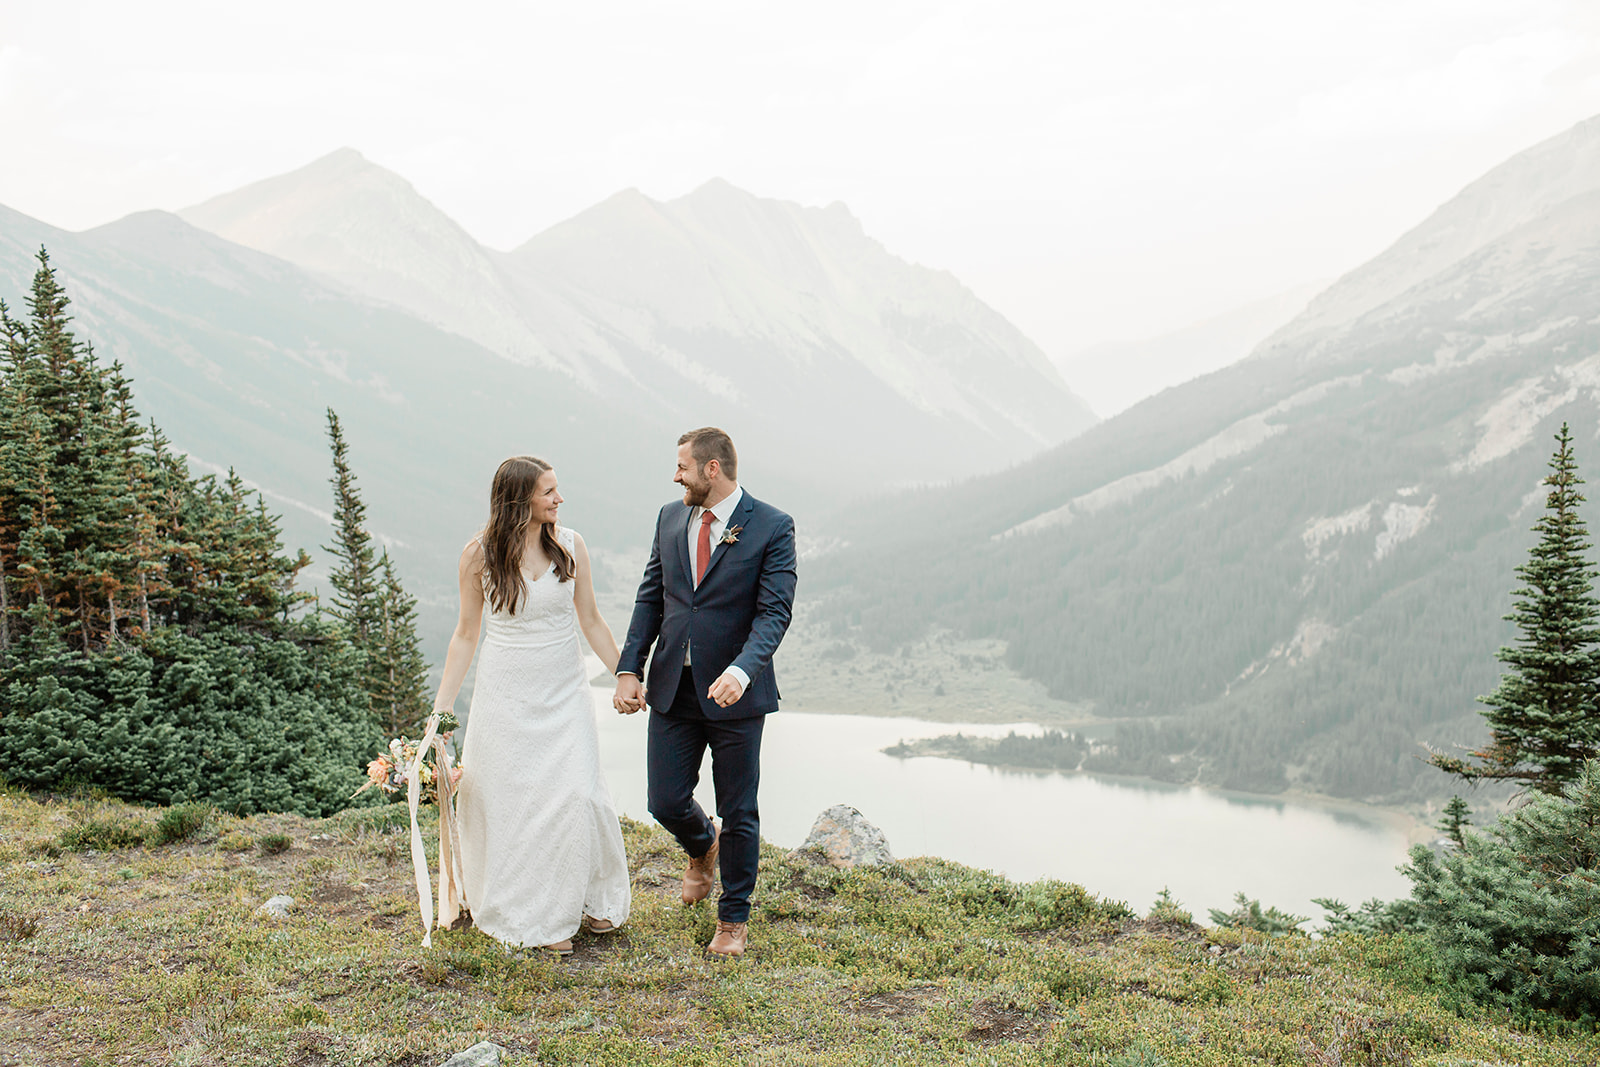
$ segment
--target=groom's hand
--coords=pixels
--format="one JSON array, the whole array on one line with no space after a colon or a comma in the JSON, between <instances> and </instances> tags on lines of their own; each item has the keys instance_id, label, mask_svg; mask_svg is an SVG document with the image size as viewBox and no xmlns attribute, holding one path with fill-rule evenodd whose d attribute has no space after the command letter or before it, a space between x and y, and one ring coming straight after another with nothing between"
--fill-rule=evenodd
<instances>
[{"instance_id":1,"label":"groom's hand","mask_svg":"<svg viewBox=\"0 0 1600 1067\"><path fill-rule=\"evenodd\" d=\"M632 674L619 675L612 705L619 714L634 714L645 706L645 694L639 678Z\"/></svg>"},{"instance_id":2,"label":"groom's hand","mask_svg":"<svg viewBox=\"0 0 1600 1067\"><path fill-rule=\"evenodd\" d=\"M744 686L731 673L725 672L712 684L708 691L708 697L721 707L728 707L734 704L743 696Z\"/></svg>"}]
</instances>

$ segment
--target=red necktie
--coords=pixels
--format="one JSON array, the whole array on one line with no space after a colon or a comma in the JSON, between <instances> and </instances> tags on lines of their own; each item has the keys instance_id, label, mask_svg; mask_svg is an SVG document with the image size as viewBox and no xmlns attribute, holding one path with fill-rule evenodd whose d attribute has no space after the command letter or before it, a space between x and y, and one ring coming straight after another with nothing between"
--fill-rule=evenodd
<instances>
[{"instance_id":1,"label":"red necktie","mask_svg":"<svg viewBox=\"0 0 1600 1067\"><path fill-rule=\"evenodd\" d=\"M702 515L697 543L695 583L697 587L704 575L709 563L711 551L710 538L711 526L715 519L715 515L707 508Z\"/></svg>"}]
</instances>

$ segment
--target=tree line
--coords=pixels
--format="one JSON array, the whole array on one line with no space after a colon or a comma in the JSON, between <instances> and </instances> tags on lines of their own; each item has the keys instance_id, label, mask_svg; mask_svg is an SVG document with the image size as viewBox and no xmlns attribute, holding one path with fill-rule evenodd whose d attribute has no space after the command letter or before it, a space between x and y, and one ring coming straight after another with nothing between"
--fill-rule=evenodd
<instances>
[{"instance_id":1,"label":"tree line","mask_svg":"<svg viewBox=\"0 0 1600 1067\"><path fill-rule=\"evenodd\" d=\"M203 799L235 812L272 810L324 815L343 806L383 733L416 722L425 710L425 673L414 630L415 602L405 593L387 555L374 556L337 416L328 413L335 472L334 594L325 606L295 584L311 560L304 550L284 552L277 518L237 474L196 476L157 425L140 421L132 383L119 363L106 363L71 330L70 301L43 249L21 317L0 304L0 775L36 789L89 785L127 799L165 803Z\"/></svg>"}]
</instances>

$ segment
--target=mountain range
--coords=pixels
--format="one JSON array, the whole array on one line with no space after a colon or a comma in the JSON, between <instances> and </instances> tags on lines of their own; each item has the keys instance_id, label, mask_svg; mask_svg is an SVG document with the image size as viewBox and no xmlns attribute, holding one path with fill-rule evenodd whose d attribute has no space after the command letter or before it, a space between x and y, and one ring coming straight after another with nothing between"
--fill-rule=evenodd
<instances>
[{"instance_id":1,"label":"mountain range","mask_svg":"<svg viewBox=\"0 0 1600 1067\"><path fill-rule=\"evenodd\" d=\"M1455 786L1420 761L1424 745L1480 744L1487 736L1474 699L1496 684L1496 650L1513 637L1504 617L1545 496L1539 485L1561 422L1574 426L1580 466L1600 468L1600 118L1526 151L1474 182L1378 257L1342 278L1239 363L1158 394L1029 462L943 491L894 495L849 517L840 548L817 561L809 580L821 613L841 636L888 650L938 629L1006 641L1011 667L1121 725L1105 730L1097 768L1270 792L1291 787L1348 797L1410 801L1449 793Z\"/></svg>"},{"instance_id":2,"label":"mountain range","mask_svg":"<svg viewBox=\"0 0 1600 1067\"><path fill-rule=\"evenodd\" d=\"M718 179L665 203L628 189L506 252L484 248L401 178L345 148L294 172L248 186L178 213L184 220L230 241L276 256L376 302L398 308L513 361L557 373L626 410L645 409L676 425L726 424L756 450L872 464L890 484L978 472L1066 439L1095 421L1040 349L947 273L915 266L890 254L838 203L821 209L756 197Z\"/></svg>"},{"instance_id":3,"label":"mountain range","mask_svg":"<svg viewBox=\"0 0 1600 1067\"><path fill-rule=\"evenodd\" d=\"M347 150L176 214L146 211L87 232L69 233L0 207L0 297L19 307L43 245L68 286L80 334L129 368L139 404L204 471L234 468L283 513L287 543L313 549L329 539L325 409L341 415L374 531L392 548L424 606L425 625L442 634L454 602L454 558L483 519L489 478L502 457L531 451L556 463L569 504L563 513L601 552L645 545L656 508L672 495L673 444L681 431L707 423L726 426L740 446L744 481L803 518L837 507L870 485L921 484L990 469L1068 438L1096 421L1036 346L948 274L903 262L870 238L842 204L819 209L755 197L719 181L665 204L625 191L506 253L485 249L399 177Z\"/></svg>"}]
</instances>

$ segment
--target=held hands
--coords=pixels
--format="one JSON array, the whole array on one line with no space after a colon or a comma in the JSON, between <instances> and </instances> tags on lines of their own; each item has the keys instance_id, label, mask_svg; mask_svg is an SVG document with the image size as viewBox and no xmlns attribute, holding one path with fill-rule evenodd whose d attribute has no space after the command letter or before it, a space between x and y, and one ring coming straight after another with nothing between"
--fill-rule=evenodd
<instances>
[{"instance_id":1,"label":"held hands","mask_svg":"<svg viewBox=\"0 0 1600 1067\"><path fill-rule=\"evenodd\" d=\"M633 714L645 708L646 698L645 691L638 677L632 674L619 675L612 705L619 714Z\"/></svg>"},{"instance_id":2,"label":"held hands","mask_svg":"<svg viewBox=\"0 0 1600 1067\"><path fill-rule=\"evenodd\" d=\"M613 698L613 707L620 714L634 714L646 706L645 690L637 676L630 674L618 675L617 685ZM720 707L730 707L743 697L745 688L732 673L724 673L709 688L707 696Z\"/></svg>"}]
</instances>

